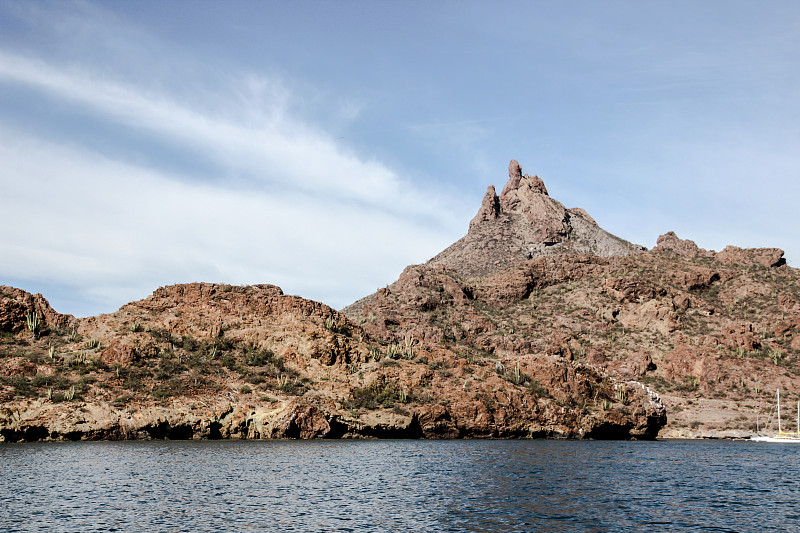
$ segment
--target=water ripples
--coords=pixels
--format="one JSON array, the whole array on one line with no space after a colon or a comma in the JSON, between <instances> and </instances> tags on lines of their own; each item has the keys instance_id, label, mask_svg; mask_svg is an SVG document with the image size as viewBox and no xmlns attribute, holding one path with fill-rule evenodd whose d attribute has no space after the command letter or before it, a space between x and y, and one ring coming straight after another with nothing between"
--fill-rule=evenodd
<instances>
[{"instance_id":1,"label":"water ripples","mask_svg":"<svg viewBox=\"0 0 800 533\"><path fill-rule=\"evenodd\" d=\"M154 442L13 444L0 446L0 523L5 531L443 531L489 532L784 531L800 518L797 454L800 449L785 445L739 442L411 441L288 441L208 442Z\"/></svg>"}]
</instances>

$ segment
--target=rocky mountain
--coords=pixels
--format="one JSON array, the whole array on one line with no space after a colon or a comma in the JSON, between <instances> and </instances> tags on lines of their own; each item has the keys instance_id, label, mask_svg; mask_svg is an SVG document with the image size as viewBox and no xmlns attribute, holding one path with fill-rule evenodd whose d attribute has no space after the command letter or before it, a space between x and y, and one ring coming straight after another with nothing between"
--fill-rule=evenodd
<instances>
[{"instance_id":1,"label":"rocky mountain","mask_svg":"<svg viewBox=\"0 0 800 533\"><path fill-rule=\"evenodd\" d=\"M0 324L4 330L0 347L0 441L195 438L390 438L523 437L654 438L664 419L664 410L656 395L641 385L614 381L591 367L534 356L511 361L470 353L460 353L433 343L422 343L409 331L393 342L368 335L363 327L323 304L287 295L271 284L242 287L195 283L163 287L146 299L126 305L113 314L81 319L55 313L43 297L9 287L0 287Z\"/></svg>"},{"instance_id":2,"label":"rocky mountain","mask_svg":"<svg viewBox=\"0 0 800 533\"><path fill-rule=\"evenodd\" d=\"M540 177L523 175L518 162L511 161L508 180L499 197L491 186L464 237L423 265L408 266L396 282L338 312L323 304L288 295L270 284L243 287L196 283L159 288L149 297L107 315L82 319L56 313L42 296L0 286L0 441L154 438L407 438L509 437L626 438L743 436L752 433L757 412L766 415L777 387L793 401L800 389L800 274L786 264L781 250L772 248L708 251L669 232L650 251L605 232L582 209L568 209L550 197Z\"/></svg>"},{"instance_id":3,"label":"rocky mountain","mask_svg":"<svg viewBox=\"0 0 800 533\"><path fill-rule=\"evenodd\" d=\"M666 406L670 422L659 435L677 437L751 435L759 410L765 419L777 387L795 397L800 391L800 274L786 265L781 249L742 249L730 246L716 254L670 232L658 238L656 247L649 251L606 233L581 209L567 209L549 197L543 183L537 176L523 176L517 161L510 161L509 180L499 197L491 186L466 236L425 264L409 266L395 283L343 310L374 338L390 340L409 334L425 343L476 356L493 357L507 367L536 357L589 367L618 381L636 380L659 392Z\"/></svg>"},{"instance_id":4,"label":"rocky mountain","mask_svg":"<svg viewBox=\"0 0 800 533\"><path fill-rule=\"evenodd\" d=\"M642 252L646 248L628 242L601 229L590 215L580 208L567 209L558 201L550 197L542 180L537 176L523 175L521 167L515 159L509 163L509 179L498 198L493 184L489 186L480 209L470 223L467 235L430 260L427 264L445 266L468 278L480 278L525 260L544 255L563 255L588 254L604 257L623 256Z\"/></svg>"}]
</instances>

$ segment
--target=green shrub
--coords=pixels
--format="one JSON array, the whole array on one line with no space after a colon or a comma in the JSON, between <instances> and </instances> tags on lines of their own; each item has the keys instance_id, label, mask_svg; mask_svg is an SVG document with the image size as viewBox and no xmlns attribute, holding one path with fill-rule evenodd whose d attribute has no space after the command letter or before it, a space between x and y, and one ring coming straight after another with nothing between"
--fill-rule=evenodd
<instances>
[{"instance_id":1,"label":"green shrub","mask_svg":"<svg viewBox=\"0 0 800 533\"><path fill-rule=\"evenodd\" d=\"M387 381L383 379L379 379L368 387L364 388L357 387L352 390L350 399L346 403L345 407L351 409L375 409L379 406L390 408L394 407L396 403L407 403L412 400L412 394L406 390L401 388L396 381Z\"/></svg>"},{"instance_id":2,"label":"green shrub","mask_svg":"<svg viewBox=\"0 0 800 533\"><path fill-rule=\"evenodd\" d=\"M182 335L180 345L184 350L191 352L197 351L200 348L201 344L191 336L187 335Z\"/></svg>"},{"instance_id":3,"label":"green shrub","mask_svg":"<svg viewBox=\"0 0 800 533\"><path fill-rule=\"evenodd\" d=\"M349 335L350 331L349 325L345 322L340 322L335 316L330 316L325 319L324 323L324 327L330 331L341 334L345 335Z\"/></svg>"},{"instance_id":4,"label":"green shrub","mask_svg":"<svg viewBox=\"0 0 800 533\"><path fill-rule=\"evenodd\" d=\"M550 391L536 379L529 378L526 387L529 391L539 397L545 397L543 398L551 397Z\"/></svg>"},{"instance_id":5,"label":"green shrub","mask_svg":"<svg viewBox=\"0 0 800 533\"><path fill-rule=\"evenodd\" d=\"M170 378L168 380L155 384L152 391L153 397L157 399L163 399L165 398L179 396L184 393L186 386L179 378Z\"/></svg>"},{"instance_id":6,"label":"green shrub","mask_svg":"<svg viewBox=\"0 0 800 533\"><path fill-rule=\"evenodd\" d=\"M32 385L30 380L24 376L15 376L10 379L10 384L14 389L14 394L20 396L36 396L37 394Z\"/></svg>"},{"instance_id":7,"label":"green shrub","mask_svg":"<svg viewBox=\"0 0 800 533\"><path fill-rule=\"evenodd\" d=\"M275 355L271 350L258 350L246 353L245 363L249 366L262 366L271 365L283 371L283 360Z\"/></svg>"}]
</instances>

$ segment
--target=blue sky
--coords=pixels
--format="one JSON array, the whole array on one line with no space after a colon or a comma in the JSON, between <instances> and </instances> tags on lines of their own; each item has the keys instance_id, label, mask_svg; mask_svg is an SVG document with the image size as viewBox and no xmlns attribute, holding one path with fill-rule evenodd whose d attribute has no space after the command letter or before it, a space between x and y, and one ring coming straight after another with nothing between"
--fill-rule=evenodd
<instances>
[{"instance_id":1,"label":"blue sky","mask_svg":"<svg viewBox=\"0 0 800 533\"><path fill-rule=\"evenodd\" d=\"M292 293L340 307L393 281L407 264L423 262L463 235L490 182L502 188L511 157L544 179L551 195L569 207L583 207L608 231L651 248L660 234L672 230L706 248L776 246L784 249L791 266L800 258L800 2L576 2L68 2L0 2L0 224L0 282L44 294L58 311L83 316L113 311L163 285L182 282L273 283Z\"/></svg>"}]
</instances>

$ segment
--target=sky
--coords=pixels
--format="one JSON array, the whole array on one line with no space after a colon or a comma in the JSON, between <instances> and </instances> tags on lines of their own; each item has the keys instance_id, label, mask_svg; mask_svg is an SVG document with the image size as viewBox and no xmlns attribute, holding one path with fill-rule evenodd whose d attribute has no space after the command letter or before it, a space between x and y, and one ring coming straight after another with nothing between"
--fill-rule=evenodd
<instances>
[{"instance_id":1,"label":"sky","mask_svg":"<svg viewBox=\"0 0 800 533\"><path fill-rule=\"evenodd\" d=\"M165 285L199 281L238 284L271 283L295 294L340 308L394 281L406 265L422 263L464 235L489 184L504 186L510 158L543 179L551 195L569 207L584 207L605 230L649 248L668 230L711 250L727 246L783 248L792 267L800 261L800 7L797 1L576 1L562 2L378 1L151 1L121 2L0 0L0 225L0 283L43 294L58 312L84 316L108 313Z\"/></svg>"}]
</instances>

